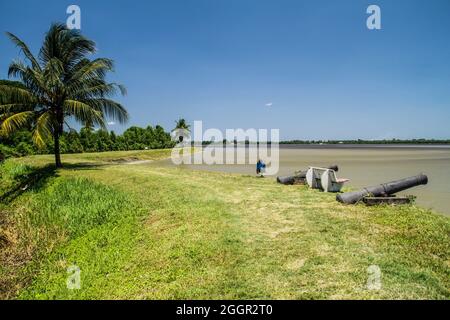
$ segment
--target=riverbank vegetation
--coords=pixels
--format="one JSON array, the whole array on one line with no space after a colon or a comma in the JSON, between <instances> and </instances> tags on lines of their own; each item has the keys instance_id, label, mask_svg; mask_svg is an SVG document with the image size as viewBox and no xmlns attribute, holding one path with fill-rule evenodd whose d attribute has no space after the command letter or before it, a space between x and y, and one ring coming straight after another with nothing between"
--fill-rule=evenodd
<instances>
[{"instance_id":1,"label":"riverbank vegetation","mask_svg":"<svg viewBox=\"0 0 450 320\"><path fill-rule=\"evenodd\" d=\"M155 127L149 126L142 128L135 126L129 127L123 134L118 135L113 131L99 130L95 130L91 127L82 128L79 132L75 130L64 131L60 138L60 151L64 154L91 152L120 151L136 150L157 149L171 148L175 145L171 139L170 134L164 130L161 126L157 125ZM4 136L0 141L0 154L3 154L3 158L18 157L39 154L52 154L54 150L53 142L49 141L45 147L38 148L32 141L32 133L28 130L21 130L8 136Z\"/></svg>"},{"instance_id":2,"label":"riverbank vegetation","mask_svg":"<svg viewBox=\"0 0 450 320\"><path fill-rule=\"evenodd\" d=\"M2 298L43 299L322 299L450 299L450 218L412 205L393 207L346 206L336 202L333 195L299 186L280 186L273 180L233 174L207 172L160 165L156 163L118 164L126 159L156 160L169 156L169 149L127 152L106 152L102 159L92 154L63 155L64 168L56 170L52 164L52 156L35 156L8 160L1 166L0 191L2 199L0 207L0 294ZM80 267L81 289L72 291L67 288L67 269L72 266ZM372 265L381 270L379 290L370 290L367 285L373 275Z\"/></svg>"}]
</instances>

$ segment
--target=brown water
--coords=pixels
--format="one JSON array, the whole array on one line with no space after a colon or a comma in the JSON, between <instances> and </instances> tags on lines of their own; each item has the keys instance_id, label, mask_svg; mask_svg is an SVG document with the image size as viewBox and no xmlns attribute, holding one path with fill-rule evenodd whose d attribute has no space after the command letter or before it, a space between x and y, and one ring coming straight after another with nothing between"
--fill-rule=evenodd
<instances>
[{"instance_id":1,"label":"brown water","mask_svg":"<svg viewBox=\"0 0 450 320\"><path fill-rule=\"evenodd\" d=\"M339 167L338 177L351 179L348 186L359 188L395 180L423 173L427 175L429 179L428 185L415 187L403 193L417 196L417 203L424 207L431 208L446 215L450 215L450 146L394 146L372 145L360 146L356 145L329 145L315 146L293 145L281 145L280 150L280 167L278 175L289 175L298 170L305 169L309 166L327 166L336 163ZM199 170L206 170L230 172L255 175L255 165L248 165L187 165L187 167ZM170 160L165 162L170 165Z\"/></svg>"}]
</instances>

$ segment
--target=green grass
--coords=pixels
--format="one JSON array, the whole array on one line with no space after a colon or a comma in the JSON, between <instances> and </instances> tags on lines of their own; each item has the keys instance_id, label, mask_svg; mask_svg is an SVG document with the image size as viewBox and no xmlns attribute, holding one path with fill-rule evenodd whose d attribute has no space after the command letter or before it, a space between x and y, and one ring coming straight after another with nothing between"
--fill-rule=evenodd
<instances>
[{"instance_id":1,"label":"green grass","mask_svg":"<svg viewBox=\"0 0 450 320\"><path fill-rule=\"evenodd\" d=\"M73 293L66 289L67 268L72 265L78 265L82 271L84 283L93 283L104 278L130 257L133 249L139 239L137 222L136 218L143 214L142 210L127 199L126 194L82 178L69 178L67 179L57 179L44 191L37 194L31 200L30 211L27 215L30 231L42 243L35 245L38 248L57 239L53 250L47 250L35 264L28 267L28 272L45 275L35 279L31 284L29 290L25 290L19 297L24 298L43 298L47 299L62 298L71 298ZM73 296L79 298L95 297L87 289Z\"/></svg>"},{"instance_id":2,"label":"green grass","mask_svg":"<svg viewBox=\"0 0 450 320\"><path fill-rule=\"evenodd\" d=\"M305 187L276 185L275 180L221 173L204 172L146 164L128 165L115 164L115 159L152 160L168 156L169 151L152 151L109 154L96 156L92 154L63 156L63 162L74 164L58 171L55 176L27 190L0 210L9 214L3 228L8 240L1 257L0 287L6 288L2 295L7 298L47 299L343 299L450 299L450 225L449 218L415 206L381 207L346 206L336 202L333 195L310 190ZM68 290L66 286L67 268L73 264L81 268L81 290ZM19 177L30 166L45 166L51 158L42 156L15 160ZM368 268L376 264L381 270L381 290L367 290ZM15 172L10 163L7 172ZM77 167L76 163L90 163Z\"/></svg>"},{"instance_id":3,"label":"green grass","mask_svg":"<svg viewBox=\"0 0 450 320\"><path fill-rule=\"evenodd\" d=\"M162 149L158 150L121 151L94 153L72 154L62 155L63 160L65 163L72 164L88 163L93 164L118 163L130 161L149 160L147 161L160 160L169 157L171 153L171 149ZM21 159L22 162L30 164L37 164L50 163L54 161L54 155L38 155L36 156L31 156Z\"/></svg>"},{"instance_id":4,"label":"green grass","mask_svg":"<svg viewBox=\"0 0 450 320\"><path fill-rule=\"evenodd\" d=\"M11 159L7 159L0 167L0 195L8 191L25 178L33 171L31 166L23 163L17 163Z\"/></svg>"}]
</instances>

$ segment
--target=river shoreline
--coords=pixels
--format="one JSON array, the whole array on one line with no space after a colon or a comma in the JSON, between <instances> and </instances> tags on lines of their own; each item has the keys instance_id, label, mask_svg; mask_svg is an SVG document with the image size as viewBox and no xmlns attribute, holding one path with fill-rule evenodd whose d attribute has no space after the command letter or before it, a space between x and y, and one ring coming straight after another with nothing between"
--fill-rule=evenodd
<instances>
[{"instance_id":1,"label":"river shoreline","mask_svg":"<svg viewBox=\"0 0 450 320\"><path fill-rule=\"evenodd\" d=\"M305 170L310 166L320 166L339 165L338 177L349 178L348 188L356 189L376 185L424 173L429 177L429 183L425 186L421 186L410 189L399 194L416 196L418 205L440 212L450 217L450 200L448 196L450 192L450 145L336 145L279 145L279 170L271 177L290 175L299 170ZM245 164L216 164L212 165L202 164L182 165L190 169L253 175L255 174L255 165L248 162L248 158ZM241 150L246 147L246 154L257 145L239 145L235 148L228 144L225 152L233 153L236 149ZM171 166L174 165L170 159L165 159L160 164Z\"/></svg>"}]
</instances>

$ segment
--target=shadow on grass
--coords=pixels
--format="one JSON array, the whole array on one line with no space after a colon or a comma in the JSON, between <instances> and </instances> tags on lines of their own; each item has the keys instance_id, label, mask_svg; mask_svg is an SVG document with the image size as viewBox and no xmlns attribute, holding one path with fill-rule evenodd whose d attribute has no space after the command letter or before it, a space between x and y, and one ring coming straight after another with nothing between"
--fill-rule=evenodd
<instances>
[{"instance_id":1,"label":"shadow on grass","mask_svg":"<svg viewBox=\"0 0 450 320\"><path fill-rule=\"evenodd\" d=\"M32 172L24 175L19 178L14 186L2 194L0 194L0 202L6 204L11 202L25 192L32 189L34 190L38 190L44 187L47 181L51 178L57 176L57 170L54 164L50 165L47 165L43 167L34 169ZM89 163L63 163L63 170L96 170L100 168L108 165L109 164Z\"/></svg>"},{"instance_id":2,"label":"shadow on grass","mask_svg":"<svg viewBox=\"0 0 450 320\"><path fill-rule=\"evenodd\" d=\"M63 165L63 169L70 170L96 170L102 167L110 166L113 164L103 163L86 162L82 162L80 163L64 163Z\"/></svg>"},{"instance_id":3,"label":"shadow on grass","mask_svg":"<svg viewBox=\"0 0 450 320\"><path fill-rule=\"evenodd\" d=\"M11 189L0 195L0 202L7 204L11 202L23 193L30 189L39 189L43 187L48 180L52 177L56 176L56 169L54 165L49 165L41 168L38 168L27 174L20 177L15 185Z\"/></svg>"}]
</instances>

